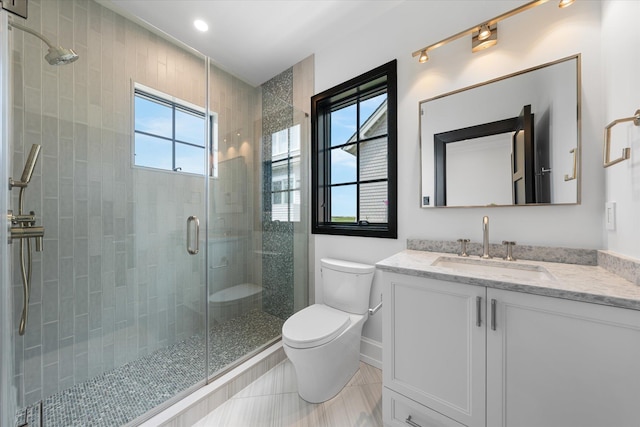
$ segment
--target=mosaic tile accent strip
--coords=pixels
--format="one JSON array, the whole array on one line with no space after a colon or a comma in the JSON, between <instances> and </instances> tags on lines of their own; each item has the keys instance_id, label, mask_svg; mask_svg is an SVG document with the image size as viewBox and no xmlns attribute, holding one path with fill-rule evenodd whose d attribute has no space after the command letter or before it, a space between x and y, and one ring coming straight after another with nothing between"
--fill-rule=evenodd
<instances>
[{"instance_id":1,"label":"mosaic tile accent strip","mask_svg":"<svg viewBox=\"0 0 640 427\"><path fill-rule=\"evenodd\" d=\"M291 67L262 84L262 87L264 91L268 92L281 100L289 106L293 105L293 67Z\"/></svg>"},{"instance_id":2,"label":"mosaic tile accent strip","mask_svg":"<svg viewBox=\"0 0 640 427\"><path fill-rule=\"evenodd\" d=\"M293 314L294 263L293 244L293 222L272 221L272 166L271 161L272 147L271 134L293 126L294 109L291 104L293 100L293 68L289 68L262 85L262 101L263 165L263 207L262 264L263 310L282 318L287 318Z\"/></svg>"},{"instance_id":3,"label":"mosaic tile accent strip","mask_svg":"<svg viewBox=\"0 0 640 427\"><path fill-rule=\"evenodd\" d=\"M121 426L140 416L202 380L204 367L204 336L197 335L79 384L45 399L43 409L44 425L48 427L69 426ZM218 372L245 355L256 350L268 341L280 335L283 320L258 310L254 310L244 315L212 327L210 333L210 373ZM39 404L27 408L29 424L39 426ZM16 416L16 426L23 422L25 409L21 409Z\"/></svg>"},{"instance_id":4,"label":"mosaic tile accent strip","mask_svg":"<svg viewBox=\"0 0 640 427\"><path fill-rule=\"evenodd\" d=\"M513 248L513 256L517 259L537 261L563 263L567 264L588 265L593 266L598 265L597 250L536 246L516 244ZM407 249L424 251L459 254L460 249L460 244L455 241L436 241L420 239L407 239ZM500 244L490 244L489 252L493 257L498 258L504 257L506 253L505 247ZM467 244L467 254L474 255L480 256L482 253L482 243L471 242Z\"/></svg>"},{"instance_id":5,"label":"mosaic tile accent strip","mask_svg":"<svg viewBox=\"0 0 640 427\"><path fill-rule=\"evenodd\" d=\"M263 278L263 294L262 301L264 310L273 315L285 319L291 316L294 311L293 301L294 287L293 222L264 222L262 270Z\"/></svg>"}]
</instances>

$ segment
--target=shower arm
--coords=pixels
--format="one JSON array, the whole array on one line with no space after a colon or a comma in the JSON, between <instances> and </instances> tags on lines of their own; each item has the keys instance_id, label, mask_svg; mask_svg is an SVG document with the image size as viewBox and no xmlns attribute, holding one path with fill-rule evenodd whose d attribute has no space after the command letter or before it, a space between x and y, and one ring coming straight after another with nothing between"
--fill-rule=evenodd
<instances>
[{"instance_id":1,"label":"shower arm","mask_svg":"<svg viewBox=\"0 0 640 427\"><path fill-rule=\"evenodd\" d=\"M37 37L43 41L50 49L55 49L55 46L43 35L28 27L22 25L18 23L11 21L9 21L9 25L16 28L31 34Z\"/></svg>"}]
</instances>

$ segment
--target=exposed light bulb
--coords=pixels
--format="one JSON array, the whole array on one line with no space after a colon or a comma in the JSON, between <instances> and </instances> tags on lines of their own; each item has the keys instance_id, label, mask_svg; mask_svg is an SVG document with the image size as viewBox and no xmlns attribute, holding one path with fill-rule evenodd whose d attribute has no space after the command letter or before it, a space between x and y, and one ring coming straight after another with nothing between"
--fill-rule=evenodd
<instances>
[{"instance_id":1,"label":"exposed light bulb","mask_svg":"<svg viewBox=\"0 0 640 427\"><path fill-rule=\"evenodd\" d=\"M492 32L487 24L482 24L480 28L478 36L477 35L478 40L482 41L488 39L491 35Z\"/></svg>"},{"instance_id":2,"label":"exposed light bulb","mask_svg":"<svg viewBox=\"0 0 640 427\"><path fill-rule=\"evenodd\" d=\"M560 0L558 7L560 8L564 8L569 6L573 4L576 1L574 0Z\"/></svg>"},{"instance_id":3,"label":"exposed light bulb","mask_svg":"<svg viewBox=\"0 0 640 427\"><path fill-rule=\"evenodd\" d=\"M196 29L202 32L204 32L208 31L208 25L205 21L198 19L194 21L194 25Z\"/></svg>"},{"instance_id":4,"label":"exposed light bulb","mask_svg":"<svg viewBox=\"0 0 640 427\"><path fill-rule=\"evenodd\" d=\"M477 35L472 36L472 52L478 52L485 49L495 45L497 43L498 33L498 28L496 23L492 28L486 28L489 30L487 36L481 39L482 31L482 27Z\"/></svg>"}]
</instances>

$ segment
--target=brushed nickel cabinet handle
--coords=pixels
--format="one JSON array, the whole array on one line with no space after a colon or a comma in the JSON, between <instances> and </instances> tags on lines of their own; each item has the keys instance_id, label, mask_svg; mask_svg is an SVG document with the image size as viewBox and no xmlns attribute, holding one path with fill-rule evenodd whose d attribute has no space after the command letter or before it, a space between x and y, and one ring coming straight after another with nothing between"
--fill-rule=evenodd
<instances>
[{"instance_id":1,"label":"brushed nickel cabinet handle","mask_svg":"<svg viewBox=\"0 0 640 427\"><path fill-rule=\"evenodd\" d=\"M410 415L406 418L405 422L409 425L413 427L421 427L421 426L413 421L411 415Z\"/></svg>"},{"instance_id":2,"label":"brushed nickel cabinet handle","mask_svg":"<svg viewBox=\"0 0 640 427\"><path fill-rule=\"evenodd\" d=\"M482 297L478 296L477 295L476 302L476 309L477 313L476 324L477 327L481 327L482 322L481 311Z\"/></svg>"},{"instance_id":3,"label":"brushed nickel cabinet handle","mask_svg":"<svg viewBox=\"0 0 640 427\"><path fill-rule=\"evenodd\" d=\"M496 303L497 303L495 299L491 299L491 328L494 332L496 329Z\"/></svg>"}]
</instances>

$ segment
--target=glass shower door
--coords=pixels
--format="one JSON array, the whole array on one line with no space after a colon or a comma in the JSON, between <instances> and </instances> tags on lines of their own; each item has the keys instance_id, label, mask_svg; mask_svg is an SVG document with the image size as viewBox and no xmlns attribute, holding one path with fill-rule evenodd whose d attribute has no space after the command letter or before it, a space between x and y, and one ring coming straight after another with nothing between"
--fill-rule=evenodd
<instances>
[{"instance_id":1,"label":"glass shower door","mask_svg":"<svg viewBox=\"0 0 640 427\"><path fill-rule=\"evenodd\" d=\"M35 211L37 225L44 227L43 252L33 252L29 314L24 336L17 332L24 299L17 242L8 246L12 268L10 285L13 362L11 374L19 413L16 421L39 425L40 402L45 425L126 425L205 382L205 286L206 282L205 233L196 238L195 221L186 222L190 216L199 218L201 231L206 228L206 205L210 148L206 99L207 65L205 57L153 33L91 0L30 0L29 19L11 18L67 47L74 47L80 58L70 65L52 66L42 56L42 41L14 27L9 33L11 67L3 66L3 72L9 72L10 101L8 115L12 127L7 149L11 165L8 175L19 178L33 144L41 146L31 181L25 191L24 211ZM17 190L9 194L11 208L18 205ZM187 253L188 225L191 237L192 254Z\"/></svg>"},{"instance_id":2,"label":"glass shower door","mask_svg":"<svg viewBox=\"0 0 640 427\"><path fill-rule=\"evenodd\" d=\"M214 156L217 172L211 180L209 245L208 315L209 335L209 375L213 378L280 339L283 322L292 314L308 304L308 176L308 116L264 88L253 88L219 70L212 68L211 77L210 104L219 114L218 140ZM289 86L288 91L292 91L291 78L279 88ZM233 109L227 107L233 106L234 116L225 115ZM231 92L233 97L224 96Z\"/></svg>"}]
</instances>

